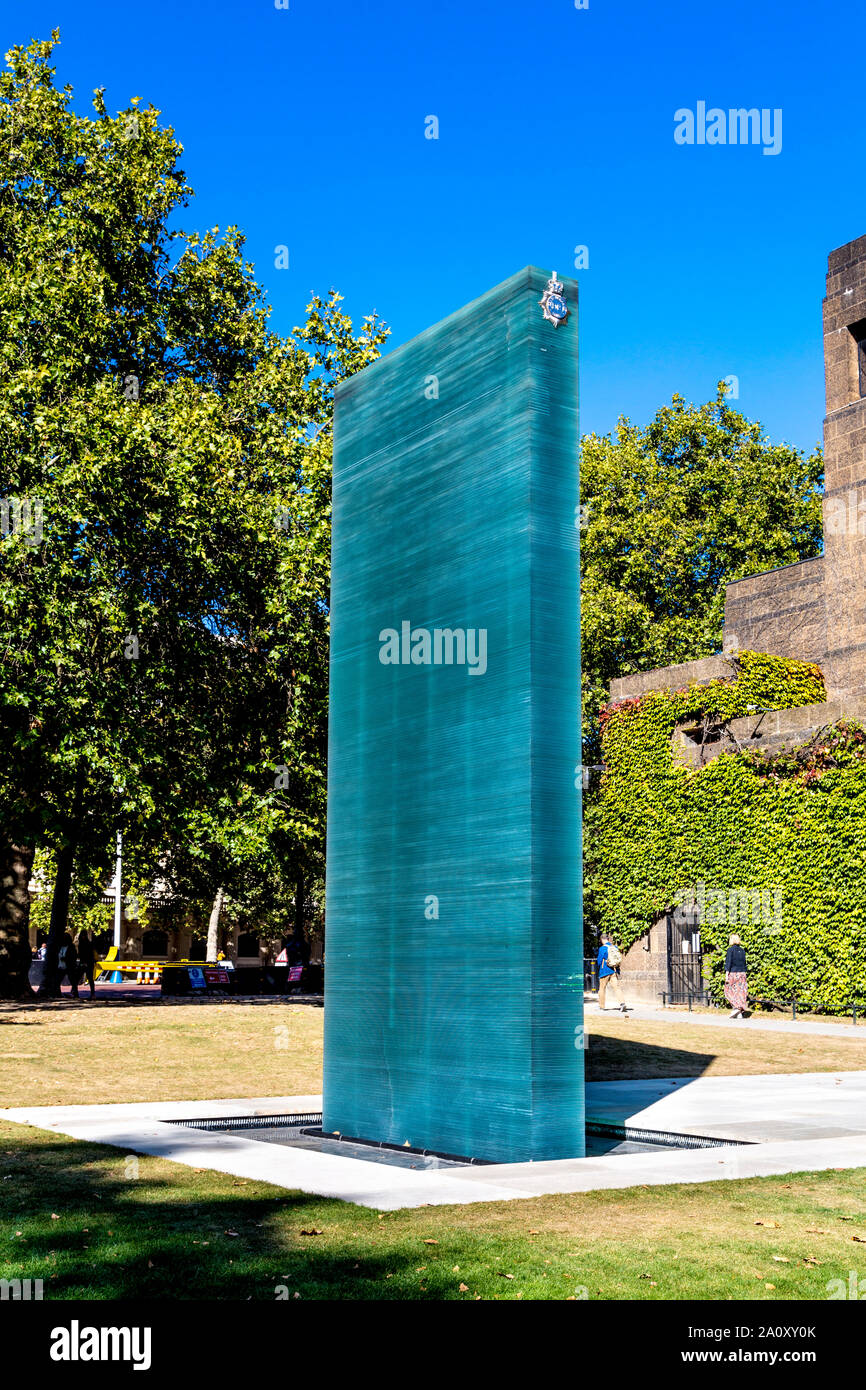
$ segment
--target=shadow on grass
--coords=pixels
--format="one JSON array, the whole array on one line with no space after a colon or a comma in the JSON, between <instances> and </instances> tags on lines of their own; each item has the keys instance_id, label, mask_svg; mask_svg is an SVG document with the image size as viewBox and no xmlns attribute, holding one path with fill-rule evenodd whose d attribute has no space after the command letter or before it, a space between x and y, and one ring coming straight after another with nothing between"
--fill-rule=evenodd
<instances>
[{"instance_id":1,"label":"shadow on grass","mask_svg":"<svg viewBox=\"0 0 866 1390\"><path fill-rule=\"evenodd\" d=\"M274 1300L279 1298L438 1299L471 1296L459 1290L460 1276L424 1244L421 1233L384 1232L377 1212L338 1201L293 1192L277 1193L257 1183L208 1170L200 1172L178 1165L176 1182L153 1173L161 1161L24 1127L0 1124L0 1260L5 1278L42 1279L45 1299Z\"/></svg>"},{"instance_id":2,"label":"shadow on grass","mask_svg":"<svg viewBox=\"0 0 866 1390\"><path fill-rule=\"evenodd\" d=\"M586 1060L586 1080L591 1082L669 1078L697 1078L704 1074L717 1056L716 1052L660 1046L630 1039L626 1036L618 1037L589 1033L588 1038L589 1045Z\"/></svg>"}]
</instances>

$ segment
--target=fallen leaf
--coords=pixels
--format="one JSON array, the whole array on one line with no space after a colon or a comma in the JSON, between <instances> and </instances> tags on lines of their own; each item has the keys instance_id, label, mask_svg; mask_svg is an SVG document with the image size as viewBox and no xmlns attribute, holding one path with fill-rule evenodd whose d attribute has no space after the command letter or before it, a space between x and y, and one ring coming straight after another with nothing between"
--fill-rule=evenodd
<instances>
[{"instance_id":1,"label":"fallen leaf","mask_svg":"<svg viewBox=\"0 0 866 1390\"><path fill-rule=\"evenodd\" d=\"M791 1262L789 1257L784 1257L779 1255L775 1255L771 1257L774 1261L779 1262L789 1263Z\"/></svg>"},{"instance_id":2,"label":"fallen leaf","mask_svg":"<svg viewBox=\"0 0 866 1390\"><path fill-rule=\"evenodd\" d=\"M301 1229L299 1234L308 1236L315 1235L320 1235L324 1233L323 1229L319 1228L310 1228L308 1229Z\"/></svg>"},{"instance_id":3,"label":"fallen leaf","mask_svg":"<svg viewBox=\"0 0 866 1390\"><path fill-rule=\"evenodd\" d=\"M49 1219L55 1220L60 1219L59 1215L54 1213L51 1213L51 1218Z\"/></svg>"},{"instance_id":4,"label":"fallen leaf","mask_svg":"<svg viewBox=\"0 0 866 1390\"><path fill-rule=\"evenodd\" d=\"M771 1289L771 1290L775 1289L775 1285L771 1283L766 1283L765 1286L767 1289Z\"/></svg>"},{"instance_id":5,"label":"fallen leaf","mask_svg":"<svg viewBox=\"0 0 866 1390\"><path fill-rule=\"evenodd\" d=\"M233 1230L227 1230L223 1233L230 1237L236 1237L240 1234Z\"/></svg>"},{"instance_id":6,"label":"fallen leaf","mask_svg":"<svg viewBox=\"0 0 866 1390\"><path fill-rule=\"evenodd\" d=\"M439 1241L435 1239L427 1238L422 1242L428 1245L438 1245Z\"/></svg>"},{"instance_id":7,"label":"fallen leaf","mask_svg":"<svg viewBox=\"0 0 866 1390\"><path fill-rule=\"evenodd\" d=\"M806 1228L806 1233L819 1234L833 1234L830 1230L823 1228Z\"/></svg>"},{"instance_id":8,"label":"fallen leaf","mask_svg":"<svg viewBox=\"0 0 866 1390\"><path fill-rule=\"evenodd\" d=\"M513 1280L515 1276L512 1274L499 1271L496 1271L496 1274L500 1277L507 1278L505 1279Z\"/></svg>"},{"instance_id":9,"label":"fallen leaf","mask_svg":"<svg viewBox=\"0 0 866 1390\"><path fill-rule=\"evenodd\" d=\"M866 1243L866 1238L854 1234L851 1238L853 1242L862 1243Z\"/></svg>"},{"instance_id":10,"label":"fallen leaf","mask_svg":"<svg viewBox=\"0 0 866 1390\"><path fill-rule=\"evenodd\" d=\"M754 1224L758 1226L773 1228L780 1228L780 1224L772 1220L757 1219Z\"/></svg>"},{"instance_id":11,"label":"fallen leaf","mask_svg":"<svg viewBox=\"0 0 866 1390\"><path fill-rule=\"evenodd\" d=\"M465 1283L461 1282L459 1285L459 1292L465 1292L469 1291L468 1287Z\"/></svg>"}]
</instances>

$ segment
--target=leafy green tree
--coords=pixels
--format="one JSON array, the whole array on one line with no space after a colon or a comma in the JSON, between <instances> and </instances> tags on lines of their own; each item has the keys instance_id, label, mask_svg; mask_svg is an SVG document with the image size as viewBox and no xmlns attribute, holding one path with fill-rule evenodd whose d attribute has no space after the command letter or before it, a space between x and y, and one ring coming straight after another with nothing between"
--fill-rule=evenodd
<instances>
[{"instance_id":1,"label":"leafy green tree","mask_svg":"<svg viewBox=\"0 0 866 1390\"><path fill-rule=\"evenodd\" d=\"M0 491L12 521L0 542L0 619L4 647L0 675L0 997L27 992L27 880L37 844L53 851L56 871L46 975L56 990L56 953L66 923L73 874L108 870L115 827L142 859L177 841L194 810L211 815L236 788L268 789L275 760L289 767L288 793L298 846L324 825L330 427L334 384L376 357L386 333L373 314L355 332L335 293L312 300L306 324L286 340L273 333L237 228L200 236L179 231L174 217L191 199L174 134L137 101L113 117L97 90L92 118L73 112L71 88L57 88L50 62L54 40L12 50L0 79Z\"/></svg>"},{"instance_id":2,"label":"leafy green tree","mask_svg":"<svg viewBox=\"0 0 866 1390\"><path fill-rule=\"evenodd\" d=\"M819 447L808 457L792 447L769 443L759 424L750 421L730 405L722 382L716 399L701 405L688 404L678 394L643 428L621 418L614 436L588 435L582 443L581 500L585 518L581 562L583 692L587 761L599 761L597 716L613 677L708 656L721 650L725 582L818 555L822 547L821 500L823 457Z\"/></svg>"}]
</instances>

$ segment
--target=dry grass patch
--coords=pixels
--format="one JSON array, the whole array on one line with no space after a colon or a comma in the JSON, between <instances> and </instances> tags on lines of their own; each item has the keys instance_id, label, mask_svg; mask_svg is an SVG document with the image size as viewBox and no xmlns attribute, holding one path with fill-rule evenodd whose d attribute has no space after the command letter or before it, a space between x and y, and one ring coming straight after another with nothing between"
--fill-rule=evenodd
<instances>
[{"instance_id":1,"label":"dry grass patch","mask_svg":"<svg viewBox=\"0 0 866 1390\"><path fill-rule=\"evenodd\" d=\"M749 1022L731 1021L716 1028L679 1022L674 1015L669 1021L639 1021L617 1014L588 1017L588 1033L587 1078L591 1080L620 1080L687 1077L707 1075L744 1075L866 1070L866 1028L861 1036L843 1036L780 1034L749 1027Z\"/></svg>"},{"instance_id":2,"label":"dry grass patch","mask_svg":"<svg viewBox=\"0 0 866 1390\"><path fill-rule=\"evenodd\" d=\"M0 1106L100 1103L318 1094L322 1084L323 1009L277 1002L265 1004L195 1004L79 1007L71 1003L48 1007L0 1009ZM690 1025L677 1019L645 1022L614 1015L588 1018L587 1078L601 1080L866 1070L866 1036L843 1037L776 1034L733 1023L727 1028Z\"/></svg>"},{"instance_id":3,"label":"dry grass patch","mask_svg":"<svg viewBox=\"0 0 866 1390\"><path fill-rule=\"evenodd\" d=\"M0 1106L75 1104L222 1098L319 1093L321 1089L322 1051L322 1009L307 1006L275 1003L250 1005L227 1004L78 1008L74 1004L52 1009L18 1009L0 1014Z\"/></svg>"}]
</instances>

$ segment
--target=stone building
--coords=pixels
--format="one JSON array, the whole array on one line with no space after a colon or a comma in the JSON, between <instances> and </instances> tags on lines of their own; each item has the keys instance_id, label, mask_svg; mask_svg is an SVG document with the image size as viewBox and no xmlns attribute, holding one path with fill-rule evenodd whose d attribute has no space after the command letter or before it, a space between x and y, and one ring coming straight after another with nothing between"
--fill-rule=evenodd
<instances>
[{"instance_id":1,"label":"stone building","mask_svg":"<svg viewBox=\"0 0 866 1390\"><path fill-rule=\"evenodd\" d=\"M825 677L828 698L824 703L736 719L711 742L701 744L694 730L677 730L679 758L696 764L741 748L775 751L805 742L816 731L848 716L866 721L866 235L830 253L823 313L826 400L825 445L824 555L732 582L726 586L723 655L629 676L611 682L611 701L633 698L650 690L673 691L733 674L729 657L739 651L755 651L819 664ZM661 919L626 953L622 974L629 998L658 1003L663 991L677 993L677 981L700 978L697 972L679 969L673 955L699 957L699 923L688 923L674 931L671 913Z\"/></svg>"}]
</instances>

